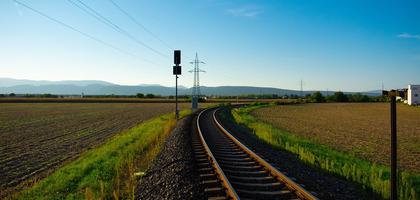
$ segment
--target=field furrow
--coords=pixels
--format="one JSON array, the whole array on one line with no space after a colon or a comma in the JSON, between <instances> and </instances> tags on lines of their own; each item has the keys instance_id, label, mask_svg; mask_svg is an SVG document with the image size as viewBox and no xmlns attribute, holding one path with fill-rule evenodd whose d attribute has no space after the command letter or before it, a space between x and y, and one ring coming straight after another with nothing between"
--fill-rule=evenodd
<instances>
[{"instance_id":1,"label":"field furrow","mask_svg":"<svg viewBox=\"0 0 420 200\"><path fill-rule=\"evenodd\" d=\"M30 103L26 104L8 103L0 104L0 135L2 139L0 141L0 173L2 177L0 180L0 198L8 193L10 193L21 185L34 179L41 178L37 175L52 171L68 160L75 158L81 153L102 144L114 135L124 130L132 127L151 118L173 111L174 105L170 103L121 103L117 104L109 103ZM190 104L184 103L180 108L187 108Z\"/></svg>"}]
</instances>

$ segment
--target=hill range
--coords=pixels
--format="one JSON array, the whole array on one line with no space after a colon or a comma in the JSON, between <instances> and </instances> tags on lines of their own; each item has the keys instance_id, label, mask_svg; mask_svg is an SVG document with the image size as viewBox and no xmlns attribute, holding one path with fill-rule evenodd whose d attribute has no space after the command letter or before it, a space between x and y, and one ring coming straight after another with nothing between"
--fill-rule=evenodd
<instances>
[{"instance_id":1,"label":"hill range","mask_svg":"<svg viewBox=\"0 0 420 200\"><path fill-rule=\"evenodd\" d=\"M11 93L20 94L45 94L68 95L79 95L83 93L86 95L134 95L138 93L149 94L148 93L165 96L174 95L174 87L169 87L158 85L120 85L104 81L93 80L67 81L41 81L17 79L5 78L0 78L0 94L7 94ZM302 91L268 87L236 86L222 86L212 87L200 86L201 94L210 96L214 95L219 96L229 96L248 95L252 94L256 95L269 94L275 94L280 96L287 95L300 95ZM192 88L181 86L177 89L180 95L188 95L192 93ZM372 91L370 92L362 92L360 93L372 96L376 96L380 94L380 91ZM320 91L324 95L331 94L335 91ZM316 91L303 91L304 95L312 93ZM345 92L349 94L354 92Z\"/></svg>"}]
</instances>

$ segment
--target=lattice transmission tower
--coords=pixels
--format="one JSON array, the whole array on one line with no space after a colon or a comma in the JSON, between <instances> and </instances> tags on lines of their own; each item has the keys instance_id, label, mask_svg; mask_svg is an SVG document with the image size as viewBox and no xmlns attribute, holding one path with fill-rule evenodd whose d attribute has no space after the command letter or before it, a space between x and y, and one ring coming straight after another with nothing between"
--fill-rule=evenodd
<instances>
[{"instance_id":1,"label":"lattice transmission tower","mask_svg":"<svg viewBox=\"0 0 420 200\"><path fill-rule=\"evenodd\" d=\"M205 71L200 69L199 66L199 64L205 64L204 62L198 59L198 54L197 52L194 61L190 62L190 63L194 65L194 69L189 71L189 72L194 73L194 79L192 95L192 109L197 109L198 107L198 102L200 98L201 94L200 90L199 75L200 72L205 72Z\"/></svg>"}]
</instances>

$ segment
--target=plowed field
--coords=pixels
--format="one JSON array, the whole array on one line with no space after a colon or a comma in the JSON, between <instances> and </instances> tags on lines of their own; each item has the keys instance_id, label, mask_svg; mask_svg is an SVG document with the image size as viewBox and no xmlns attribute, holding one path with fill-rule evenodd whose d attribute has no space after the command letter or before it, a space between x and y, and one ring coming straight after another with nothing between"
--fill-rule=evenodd
<instances>
[{"instance_id":1,"label":"plowed field","mask_svg":"<svg viewBox=\"0 0 420 200\"><path fill-rule=\"evenodd\" d=\"M162 114L172 112L174 108L174 104L170 103L117 103L86 103L82 104L76 103L32 103L28 104L4 103L0 105L0 198L6 194L18 189L27 183L34 181L38 178L44 176L64 163L73 159L83 152L89 149L101 144L114 135L139 123ZM184 103L179 107L184 108L188 108L191 104Z\"/></svg>"},{"instance_id":2,"label":"plowed field","mask_svg":"<svg viewBox=\"0 0 420 200\"><path fill-rule=\"evenodd\" d=\"M390 144L390 126L389 103L360 103L350 104L328 103L326 104L317 104L295 105L268 107L255 110L251 113L257 118L274 125L279 128L308 139L314 142L328 146L338 150L350 153L370 161L387 165L389 164ZM420 108L412 107L400 104L398 107L398 154L399 166L403 169L418 173L420 173Z\"/></svg>"}]
</instances>

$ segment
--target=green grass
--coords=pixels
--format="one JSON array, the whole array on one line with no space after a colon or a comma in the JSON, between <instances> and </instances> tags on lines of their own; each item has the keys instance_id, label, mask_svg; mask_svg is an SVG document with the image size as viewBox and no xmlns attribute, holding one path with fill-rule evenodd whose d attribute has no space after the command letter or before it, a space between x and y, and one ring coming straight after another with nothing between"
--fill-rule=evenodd
<instances>
[{"instance_id":1,"label":"green grass","mask_svg":"<svg viewBox=\"0 0 420 200\"><path fill-rule=\"evenodd\" d=\"M298 155L301 160L305 162L319 167L331 173L342 176L349 180L359 183L365 188L371 189L385 198L390 198L390 171L389 167L375 164L346 153L337 151L322 145L316 144L307 139L302 138L283 130L281 130L267 123L261 121L252 116L250 113L252 110L268 105L252 105L242 108L232 109L231 113L235 121L240 124L246 126L254 131L256 136L270 145L276 148L281 148ZM399 171L399 199L408 200L420 199L420 175L402 171Z\"/></svg>"},{"instance_id":2,"label":"green grass","mask_svg":"<svg viewBox=\"0 0 420 200\"><path fill-rule=\"evenodd\" d=\"M174 114L167 114L147 121L117 135L100 147L87 151L74 161L62 167L52 174L36 184L31 188L19 194L15 199L134 199L134 193L136 186L137 178L134 174L137 172L142 172L146 171L149 165L159 151L162 144L175 125ZM182 111L180 116L187 116L191 111Z\"/></svg>"}]
</instances>

